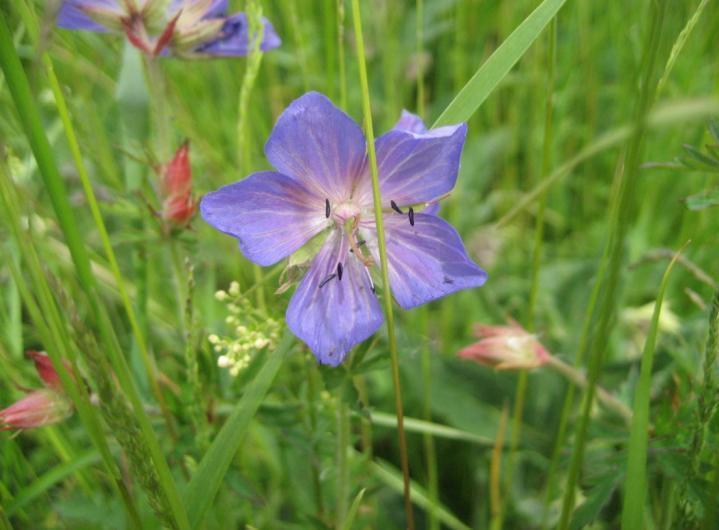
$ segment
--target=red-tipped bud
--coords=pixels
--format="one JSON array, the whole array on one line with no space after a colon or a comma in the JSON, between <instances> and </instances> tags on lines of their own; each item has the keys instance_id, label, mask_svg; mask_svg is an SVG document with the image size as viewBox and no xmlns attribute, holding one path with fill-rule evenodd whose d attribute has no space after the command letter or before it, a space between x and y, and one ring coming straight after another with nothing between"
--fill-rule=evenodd
<instances>
[{"instance_id":1,"label":"red-tipped bud","mask_svg":"<svg viewBox=\"0 0 719 530\"><path fill-rule=\"evenodd\" d=\"M19 429L27 429L40 427L53 424L62 421L72 413L72 406L69 400L61 393L51 389L42 389L30 393L16 403L5 409L0 411L0 430Z\"/></svg>"},{"instance_id":2,"label":"red-tipped bud","mask_svg":"<svg viewBox=\"0 0 719 530\"><path fill-rule=\"evenodd\" d=\"M44 352L28 351L25 354L33 360L37 371L39 375L47 387L56 390L61 390L61 382L59 376L54 367L48 355ZM69 364L65 362L65 365L69 371L71 370Z\"/></svg>"},{"instance_id":3,"label":"red-tipped bud","mask_svg":"<svg viewBox=\"0 0 719 530\"><path fill-rule=\"evenodd\" d=\"M458 356L467 359L501 370L524 369L530 369L538 367L548 362L550 355L546 349L542 346L534 335L530 334L517 324L513 323L505 326L476 325L475 334L480 340L458 352Z\"/></svg>"},{"instance_id":4,"label":"red-tipped bud","mask_svg":"<svg viewBox=\"0 0 719 530\"><path fill-rule=\"evenodd\" d=\"M189 154L189 142L185 142L178 149L170 162L164 166L162 178L162 191L164 198L162 212L162 219L181 226L187 224L195 213L196 203L192 196L192 178Z\"/></svg>"}]
</instances>

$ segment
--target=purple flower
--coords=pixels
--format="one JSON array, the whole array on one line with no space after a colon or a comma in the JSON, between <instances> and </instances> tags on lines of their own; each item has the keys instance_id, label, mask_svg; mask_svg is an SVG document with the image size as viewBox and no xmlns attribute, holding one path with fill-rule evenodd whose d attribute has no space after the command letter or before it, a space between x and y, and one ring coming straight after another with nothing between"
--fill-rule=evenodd
<instances>
[{"instance_id":1,"label":"purple flower","mask_svg":"<svg viewBox=\"0 0 719 530\"><path fill-rule=\"evenodd\" d=\"M63 0L57 19L57 26L67 29L103 32L107 31L123 33L134 46L151 55L173 55L183 57L221 56L225 57L247 55L250 50L250 33L246 15L242 13L227 15L228 0L173 0L169 3L165 0ZM263 39L259 49L266 51L278 47L281 41L270 22L264 19Z\"/></svg>"},{"instance_id":2,"label":"purple flower","mask_svg":"<svg viewBox=\"0 0 719 530\"><path fill-rule=\"evenodd\" d=\"M262 171L206 195L201 202L201 214L210 225L238 239L241 251L252 261L265 266L274 264L312 241L308 248L321 245L288 305L286 319L291 330L310 347L322 364L338 365L353 346L371 336L382 325L383 317L371 274L380 266L366 140L359 126L321 94L311 92L294 101L280 116L264 148L267 158L277 171ZM448 223L425 210L454 188L467 129L466 123L427 131L419 118L405 112L395 128L375 140L383 205L391 291L399 305L407 310L456 291L484 284L487 274L468 257L458 234Z\"/></svg>"}]
</instances>

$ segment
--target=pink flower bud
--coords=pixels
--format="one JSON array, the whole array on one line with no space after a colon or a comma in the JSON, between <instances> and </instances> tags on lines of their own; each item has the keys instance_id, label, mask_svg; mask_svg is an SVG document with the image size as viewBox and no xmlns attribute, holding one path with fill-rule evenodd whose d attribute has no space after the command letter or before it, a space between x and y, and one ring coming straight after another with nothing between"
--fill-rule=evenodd
<instances>
[{"instance_id":1,"label":"pink flower bud","mask_svg":"<svg viewBox=\"0 0 719 530\"><path fill-rule=\"evenodd\" d=\"M61 390L61 382L59 376L54 367L48 355L43 352L31 351L27 351L26 355L34 361L37 372L47 387L54 390ZM66 362L65 364L69 372L71 370L69 365Z\"/></svg>"},{"instance_id":2,"label":"pink flower bud","mask_svg":"<svg viewBox=\"0 0 719 530\"><path fill-rule=\"evenodd\" d=\"M69 400L60 392L50 389L41 389L28 394L23 398L4 410L0 410L0 430L36 428L56 423L68 417L72 412L72 406Z\"/></svg>"},{"instance_id":3,"label":"pink flower bud","mask_svg":"<svg viewBox=\"0 0 719 530\"><path fill-rule=\"evenodd\" d=\"M162 212L163 219L179 226L183 226L189 222L196 210L196 203L192 195L192 179L189 155L189 143L185 142L179 147L171 161L162 168L162 175L161 190L164 197Z\"/></svg>"},{"instance_id":4,"label":"pink flower bud","mask_svg":"<svg viewBox=\"0 0 719 530\"><path fill-rule=\"evenodd\" d=\"M530 334L513 321L510 325L502 326L476 325L475 334L480 340L458 352L458 356L467 359L492 367L498 370L527 369L536 368L548 362L550 355L546 349L542 346L534 335Z\"/></svg>"}]
</instances>

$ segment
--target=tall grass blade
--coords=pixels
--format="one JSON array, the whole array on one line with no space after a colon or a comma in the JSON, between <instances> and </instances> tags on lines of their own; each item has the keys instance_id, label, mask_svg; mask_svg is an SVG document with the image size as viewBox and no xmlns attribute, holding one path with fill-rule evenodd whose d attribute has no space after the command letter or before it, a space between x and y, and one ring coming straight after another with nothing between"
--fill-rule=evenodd
<instances>
[{"instance_id":1,"label":"tall grass blade","mask_svg":"<svg viewBox=\"0 0 719 530\"><path fill-rule=\"evenodd\" d=\"M410 483L412 502L420 508L428 512L432 509L441 523L451 530L470 530L470 527L466 525L448 510L445 506L440 504L432 505L425 490L416 482L412 481ZM370 463L370 467L373 474L379 481L398 493L403 493L403 479L401 473L395 468L389 464L379 460Z\"/></svg>"},{"instance_id":2,"label":"tall grass blade","mask_svg":"<svg viewBox=\"0 0 719 530\"><path fill-rule=\"evenodd\" d=\"M99 453L95 450L91 450L77 457L74 461L58 465L39 477L31 484L17 493L16 497L11 504L7 506L7 515L11 516L32 501L69 476L84 468L99 462L101 458Z\"/></svg>"},{"instance_id":3,"label":"tall grass blade","mask_svg":"<svg viewBox=\"0 0 719 530\"><path fill-rule=\"evenodd\" d=\"M642 354L640 374L635 394L633 409L634 413L631 427L628 454L626 481L624 485L624 501L621 520L621 530L630 530L643 528L643 518L646 496L646 480L647 472L646 467L649 419L649 405L652 380L652 369L662 303L671 271L677 259L678 253L665 269L659 288L648 333Z\"/></svg>"},{"instance_id":4,"label":"tall grass blade","mask_svg":"<svg viewBox=\"0 0 719 530\"><path fill-rule=\"evenodd\" d=\"M197 528L220 488L225 475L253 418L293 344L293 335L287 331L275 350L268 354L267 360L234 409L219 433L202 459L184 494L184 501L192 528Z\"/></svg>"},{"instance_id":5,"label":"tall grass blade","mask_svg":"<svg viewBox=\"0 0 719 530\"><path fill-rule=\"evenodd\" d=\"M555 16L567 0L544 0L510 35L494 52L477 71L436 120L433 127L463 122L468 120L487 98L538 37L546 26Z\"/></svg>"},{"instance_id":6,"label":"tall grass blade","mask_svg":"<svg viewBox=\"0 0 719 530\"><path fill-rule=\"evenodd\" d=\"M371 174L374 215L381 266L381 275L384 292L382 298L386 320L391 364L391 370L394 390L401 465L404 484L404 503L406 518L406 525L409 530L414 530L414 523L410 495L410 474L406 440L403 422L403 408L399 368L399 363L390 284L389 277L388 257L383 219L382 204L374 136L371 106L365 54L361 15L359 0L352 0L353 19L359 69L365 132L367 143Z\"/></svg>"},{"instance_id":7,"label":"tall grass blade","mask_svg":"<svg viewBox=\"0 0 719 530\"><path fill-rule=\"evenodd\" d=\"M363 488L359 492L353 501L349 509L346 517L342 525L341 530L351 530L358 511L365 493L367 489Z\"/></svg>"},{"instance_id":8,"label":"tall grass blade","mask_svg":"<svg viewBox=\"0 0 719 530\"><path fill-rule=\"evenodd\" d=\"M650 22L644 39L642 62L639 72L640 89L634 111L634 123L633 132L626 151L626 158L620 162L620 170L615 197L612 203L612 212L605 252L606 259L602 259L602 269L606 263L606 275L602 282L602 292L597 319L587 357L589 361L588 381L574 443L558 528L564 530L568 529L571 513L574 508L576 489L584 457L584 453L597 383L602 370L607 342L616 310L616 302L620 289L620 282L625 249L625 241L635 208L635 195L647 115L654 99L656 85L654 74L668 0L661 0L650 7ZM586 315L587 321L593 321L593 312Z\"/></svg>"},{"instance_id":9,"label":"tall grass blade","mask_svg":"<svg viewBox=\"0 0 719 530\"><path fill-rule=\"evenodd\" d=\"M98 300L95 291L96 283L91 271L90 260L69 199L68 193L58 169L27 79L14 46L6 21L3 17L0 21L0 63L11 95L49 195L59 223L71 254L80 285L87 296L92 315L96 317L103 341L122 387L128 395L151 453L167 500L179 527L184 530L189 527L183 507L180 503L175 484L148 417L138 391L131 377L127 362L122 353L107 313Z\"/></svg>"}]
</instances>

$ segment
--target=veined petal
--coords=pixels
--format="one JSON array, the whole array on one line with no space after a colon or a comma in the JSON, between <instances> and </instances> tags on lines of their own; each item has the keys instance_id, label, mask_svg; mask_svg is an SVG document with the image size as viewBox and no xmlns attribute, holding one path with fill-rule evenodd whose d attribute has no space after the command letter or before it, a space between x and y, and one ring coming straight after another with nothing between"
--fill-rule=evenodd
<instances>
[{"instance_id":1,"label":"veined petal","mask_svg":"<svg viewBox=\"0 0 719 530\"><path fill-rule=\"evenodd\" d=\"M398 130L415 133L423 133L427 132L427 128L422 119L418 116L405 110L402 110L401 115L399 119L393 128L394 130Z\"/></svg>"},{"instance_id":2,"label":"veined petal","mask_svg":"<svg viewBox=\"0 0 719 530\"><path fill-rule=\"evenodd\" d=\"M243 56L248 54L250 50L249 41L249 27L246 15L245 13L236 13L226 18L217 38L210 41L202 45L195 50L198 53L202 53L217 56L231 57L232 56ZM260 48L263 52L277 47L281 44L281 40L274 29L273 25L263 16L264 29L263 34L263 38Z\"/></svg>"},{"instance_id":3,"label":"veined petal","mask_svg":"<svg viewBox=\"0 0 719 530\"><path fill-rule=\"evenodd\" d=\"M469 258L459 235L447 222L436 216L419 213L414 215L414 227L410 223L406 215L391 214L384 217L391 292L401 307L409 309L463 289L481 286L487 280L487 274ZM369 240L368 245L376 260L379 259L375 235Z\"/></svg>"},{"instance_id":4,"label":"veined petal","mask_svg":"<svg viewBox=\"0 0 719 530\"><path fill-rule=\"evenodd\" d=\"M107 32L108 28L105 27L91 18L83 8L96 9L111 12L115 11L119 12L117 4L115 0L64 0L58 13L56 22L57 26L64 29L103 32Z\"/></svg>"},{"instance_id":5,"label":"veined petal","mask_svg":"<svg viewBox=\"0 0 719 530\"><path fill-rule=\"evenodd\" d=\"M249 260L264 266L271 265L289 255L329 225L325 212L325 200L311 193L298 182L282 174L266 171L253 174L241 181L221 188L204 196L199 207L204 220L219 230L237 238L241 250Z\"/></svg>"},{"instance_id":6,"label":"veined petal","mask_svg":"<svg viewBox=\"0 0 719 530\"><path fill-rule=\"evenodd\" d=\"M200 18L211 18L222 17L226 15L228 7L228 0L172 0L167 10L170 19L175 15L179 9L183 9L183 12L199 10L201 14Z\"/></svg>"},{"instance_id":7,"label":"veined petal","mask_svg":"<svg viewBox=\"0 0 719 530\"><path fill-rule=\"evenodd\" d=\"M349 250L347 236L337 230L333 230L291 299L286 316L287 323L293 333L307 344L321 363L336 366L342 362L351 348L376 332L383 322L382 312L378 301L372 290L368 273L364 266ZM342 263L342 274L327 280L333 274L337 275L338 263Z\"/></svg>"},{"instance_id":8,"label":"veined petal","mask_svg":"<svg viewBox=\"0 0 719 530\"><path fill-rule=\"evenodd\" d=\"M409 129L395 128L384 134L376 140L378 170L384 207L388 207L392 199L400 206L432 201L452 190L456 181L460 163L461 154L467 131L466 123L434 129L424 132L413 132ZM359 201L365 204L371 204L372 198L370 178L364 178L358 191ZM420 118L410 116L401 118L397 125L418 129L421 122Z\"/></svg>"},{"instance_id":9,"label":"veined petal","mask_svg":"<svg viewBox=\"0 0 719 530\"><path fill-rule=\"evenodd\" d=\"M334 202L348 199L365 166L366 141L362 130L349 116L333 105L331 101L323 95L315 92L309 92L292 102L279 118L265 147L266 157L278 171L290 175Z\"/></svg>"}]
</instances>

